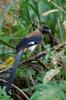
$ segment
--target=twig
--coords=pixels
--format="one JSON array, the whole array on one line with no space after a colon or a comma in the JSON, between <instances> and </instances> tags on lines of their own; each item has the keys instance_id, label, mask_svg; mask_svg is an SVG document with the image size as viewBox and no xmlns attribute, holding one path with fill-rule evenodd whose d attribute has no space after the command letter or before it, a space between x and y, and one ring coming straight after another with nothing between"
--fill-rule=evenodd
<instances>
[{"instance_id":1,"label":"twig","mask_svg":"<svg viewBox=\"0 0 66 100\"><path fill-rule=\"evenodd\" d=\"M47 64L46 64L38 59L37 58L38 63L42 66L48 69L48 68Z\"/></svg>"},{"instance_id":2,"label":"twig","mask_svg":"<svg viewBox=\"0 0 66 100\"><path fill-rule=\"evenodd\" d=\"M28 100L29 100L29 98L23 91L19 89L16 85L12 84L12 87L16 89ZM0 79L1 82L7 83L7 81L3 79Z\"/></svg>"},{"instance_id":3,"label":"twig","mask_svg":"<svg viewBox=\"0 0 66 100\"><path fill-rule=\"evenodd\" d=\"M20 63L20 65L28 63L32 61L34 61L39 58L46 55L47 53L47 51L44 51L38 54L36 55L38 56L35 56L29 59L24 62Z\"/></svg>"},{"instance_id":4,"label":"twig","mask_svg":"<svg viewBox=\"0 0 66 100\"><path fill-rule=\"evenodd\" d=\"M44 51L40 53L33 57L28 59L28 60L25 61L20 63L19 66L24 65L31 62L36 60L37 59L41 58L41 57L46 55L48 52L46 51ZM57 51L58 50L65 45L66 45L66 41L63 42L51 48L50 50L56 50ZM1 71L0 70L0 74L6 72L12 68L8 68L6 69L5 69Z\"/></svg>"},{"instance_id":5,"label":"twig","mask_svg":"<svg viewBox=\"0 0 66 100\"><path fill-rule=\"evenodd\" d=\"M62 42L50 49L52 50L56 50L57 51L58 50L65 45L66 45L66 41Z\"/></svg>"},{"instance_id":6,"label":"twig","mask_svg":"<svg viewBox=\"0 0 66 100\"><path fill-rule=\"evenodd\" d=\"M0 74L7 72L9 72L10 69L12 69L12 67L8 68L7 68L0 71Z\"/></svg>"},{"instance_id":7,"label":"twig","mask_svg":"<svg viewBox=\"0 0 66 100\"><path fill-rule=\"evenodd\" d=\"M58 64L62 66L62 67L66 69L66 65L64 65L63 61L59 59L57 59Z\"/></svg>"},{"instance_id":8,"label":"twig","mask_svg":"<svg viewBox=\"0 0 66 100\"><path fill-rule=\"evenodd\" d=\"M49 10L43 13L42 16L47 16L52 13L57 12L60 10L58 9L51 9L53 10Z\"/></svg>"},{"instance_id":9,"label":"twig","mask_svg":"<svg viewBox=\"0 0 66 100\"><path fill-rule=\"evenodd\" d=\"M52 1L51 3L58 9L64 13L66 14L66 11L62 8Z\"/></svg>"},{"instance_id":10,"label":"twig","mask_svg":"<svg viewBox=\"0 0 66 100\"><path fill-rule=\"evenodd\" d=\"M40 53L36 56L35 57L28 59L27 61L20 63L21 66L22 64L30 63L32 61L39 59L40 57L45 56L48 53L47 51L44 51ZM60 48L63 47L64 45L66 45L66 41L63 42L53 47L50 50L56 50L56 51L59 50ZM64 66L64 65L63 66ZM47 67L47 66L46 66ZM65 67L64 68L65 68Z\"/></svg>"},{"instance_id":11,"label":"twig","mask_svg":"<svg viewBox=\"0 0 66 100\"><path fill-rule=\"evenodd\" d=\"M30 79L33 85L35 85L35 83L32 76L30 69L29 71Z\"/></svg>"}]
</instances>

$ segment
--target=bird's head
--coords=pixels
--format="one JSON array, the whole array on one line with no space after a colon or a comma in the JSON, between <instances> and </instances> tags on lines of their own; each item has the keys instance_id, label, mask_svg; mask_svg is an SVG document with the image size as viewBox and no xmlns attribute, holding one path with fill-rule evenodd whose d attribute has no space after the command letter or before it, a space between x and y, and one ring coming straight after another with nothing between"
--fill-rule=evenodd
<instances>
[{"instance_id":1,"label":"bird's head","mask_svg":"<svg viewBox=\"0 0 66 100\"><path fill-rule=\"evenodd\" d=\"M52 31L51 30L48 26L41 26L40 25L39 30L42 34L46 34L51 35Z\"/></svg>"}]
</instances>

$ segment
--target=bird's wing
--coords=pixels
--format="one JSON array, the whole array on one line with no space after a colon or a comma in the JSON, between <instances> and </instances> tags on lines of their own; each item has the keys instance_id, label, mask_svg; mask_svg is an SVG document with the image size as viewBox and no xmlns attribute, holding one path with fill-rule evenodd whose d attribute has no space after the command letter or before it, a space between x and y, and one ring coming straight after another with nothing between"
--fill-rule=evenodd
<instances>
[{"instance_id":1,"label":"bird's wing","mask_svg":"<svg viewBox=\"0 0 66 100\"><path fill-rule=\"evenodd\" d=\"M21 51L19 50L30 47L36 44L39 44L40 43L42 39L42 35L35 35L37 36L27 37L23 38L16 47L17 51Z\"/></svg>"}]
</instances>

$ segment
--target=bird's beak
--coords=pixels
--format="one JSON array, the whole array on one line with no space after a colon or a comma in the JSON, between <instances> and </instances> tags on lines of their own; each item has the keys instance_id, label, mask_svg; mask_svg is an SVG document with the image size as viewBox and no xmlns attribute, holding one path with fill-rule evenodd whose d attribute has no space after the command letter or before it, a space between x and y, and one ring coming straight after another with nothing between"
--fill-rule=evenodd
<instances>
[{"instance_id":1,"label":"bird's beak","mask_svg":"<svg viewBox=\"0 0 66 100\"><path fill-rule=\"evenodd\" d=\"M49 34L53 33L52 32L50 28L44 28L43 32Z\"/></svg>"},{"instance_id":2,"label":"bird's beak","mask_svg":"<svg viewBox=\"0 0 66 100\"><path fill-rule=\"evenodd\" d=\"M51 35L52 32L50 28L49 30L48 28L47 33L50 33Z\"/></svg>"}]
</instances>

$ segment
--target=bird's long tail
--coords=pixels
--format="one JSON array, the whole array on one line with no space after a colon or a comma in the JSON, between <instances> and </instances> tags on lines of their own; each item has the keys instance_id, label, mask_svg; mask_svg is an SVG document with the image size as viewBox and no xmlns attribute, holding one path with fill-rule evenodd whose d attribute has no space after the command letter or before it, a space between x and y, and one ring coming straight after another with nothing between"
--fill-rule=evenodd
<instances>
[{"instance_id":1,"label":"bird's long tail","mask_svg":"<svg viewBox=\"0 0 66 100\"><path fill-rule=\"evenodd\" d=\"M15 74L19 64L21 56L25 53L24 52L22 49L21 51L19 51L15 59L12 70L9 76L6 88L6 93L8 93L12 85Z\"/></svg>"}]
</instances>

